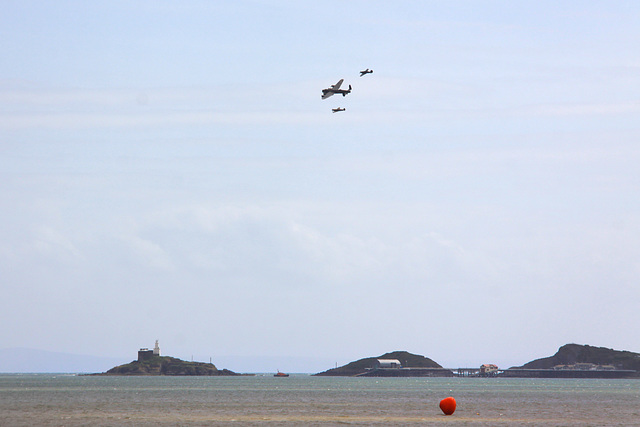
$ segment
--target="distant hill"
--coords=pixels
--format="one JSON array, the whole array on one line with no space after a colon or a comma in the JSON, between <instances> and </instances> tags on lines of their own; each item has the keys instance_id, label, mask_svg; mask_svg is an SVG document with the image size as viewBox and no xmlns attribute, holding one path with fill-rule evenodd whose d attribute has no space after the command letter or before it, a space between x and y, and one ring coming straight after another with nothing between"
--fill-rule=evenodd
<instances>
[{"instance_id":1,"label":"distant hill","mask_svg":"<svg viewBox=\"0 0 640 427\"><path fill-rule=\"evenodd\" d=\"M331 369L314 375L319 376L353 376L362 374L375 365L377 359L396 359L400 361L403 367L418 368L441 368L443 367L430 359L423 356L410 353L406 351L396 351L376 357L370 357L361 359L340 367Z\"/></svg>"},{"instance_id":2,"label":"distant hill","mask_svg":"<svg viewBox=\"0 0 640 427\"><path fill-rule=\"evenodd\" d=\"M85 355L72 354L25 348L9 348L5 349L0 349L0 372L5 373L77 373L98 372L103 371L113 366L126 360L126 358L115 358Z\"/></svg>"},{"instance_id":3,"label":"distant hill","mask_svg":"<svg viewBox=\"0 0 640 427\"><path fill-rule=\"evenodd\" d=\"M140 361L136 360L129 363L111 368L106 372L98 375L131 376L229 376L241 375L226 369L218 370L215 365L211 363L193 362L184 361L176 358L165 356L153 356L148 359Z\"/></svg>"},{"instance_id":4,"label":"distant hill","mask_svg":"<svg viewBox=\"0 0 640 427\"><path fill-rule=\"evenodd\" d=\"M555 355L549 357L537 359L515 368L528 369L550 369L558 365L572 365L576 363L590 363L598 365L611 365L618 369L638 371L638 376L640 376L640 354L627 351L620 351L602 347L594 347L587 345L567 344L559 348Z\"/></svg>"}]
</instances>

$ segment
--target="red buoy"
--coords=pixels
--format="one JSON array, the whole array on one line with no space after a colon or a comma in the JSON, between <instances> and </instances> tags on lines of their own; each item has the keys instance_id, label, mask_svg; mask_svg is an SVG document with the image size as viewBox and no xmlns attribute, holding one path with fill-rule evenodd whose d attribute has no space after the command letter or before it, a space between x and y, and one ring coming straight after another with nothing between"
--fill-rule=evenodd
<instances>
[{"instance_id":1,"label":"red buoy","mask_svg":"<svg viewBox=\"0 0 640 427\"><path fill-rule=\"evenodd\" d=\"M448 397L442 400L441 400L439 405L441 410L442 410L445 415L451 415L455 412L456 408L456 402L454 398L452 397Z\"/></svg>"}]
</instances>

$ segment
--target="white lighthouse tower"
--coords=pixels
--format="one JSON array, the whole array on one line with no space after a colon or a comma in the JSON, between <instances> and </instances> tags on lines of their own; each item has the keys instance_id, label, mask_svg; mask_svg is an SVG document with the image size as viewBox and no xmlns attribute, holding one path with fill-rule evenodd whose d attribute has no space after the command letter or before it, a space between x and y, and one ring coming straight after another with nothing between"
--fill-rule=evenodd
<instances>
[{"instance_id":1,"label":"white lighthouse tower","mask_svg":"<svg viewBox=\"0 0 640 427\"><path fill-rule=\"evenodd\" d=\"M157 356L161 356L160 355L159 341L157 339L155 342L155 346L153 351L153 355Z\"/></svg>"}]
</instances>

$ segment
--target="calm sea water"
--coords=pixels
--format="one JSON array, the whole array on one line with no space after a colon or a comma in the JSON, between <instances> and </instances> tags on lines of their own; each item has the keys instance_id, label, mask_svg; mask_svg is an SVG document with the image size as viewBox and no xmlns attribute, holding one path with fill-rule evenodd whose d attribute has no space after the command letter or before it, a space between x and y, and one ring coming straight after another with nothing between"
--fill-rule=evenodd
<instances>
[{"instance_id":1,"label":"calm sea water","mask_svg":"<svg viewBox=\"0 0 640 427\"><path fill-rule=\"evenodd\" d=\"M316 426L339 425L377 425L392 426L452 424L456 425L607 426L640 426L640 380L426 378L343 378L294 375L287 378L275 378L270 375L250 377L102 377L59 375L17 375L0 375L0 426L144 426L293 425ZM438 407L439 400L453 395L458 405L454 416L443 416Z\"/></svg>"}]
</instances>

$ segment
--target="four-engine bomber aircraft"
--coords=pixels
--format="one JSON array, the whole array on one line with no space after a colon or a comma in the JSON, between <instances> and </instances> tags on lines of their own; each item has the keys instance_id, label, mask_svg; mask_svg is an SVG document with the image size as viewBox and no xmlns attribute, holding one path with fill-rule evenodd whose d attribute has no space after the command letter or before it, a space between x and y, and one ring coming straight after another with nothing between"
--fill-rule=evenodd
<instances>
[{"instance_id":1,"label":"four-engine bomber aircraft","mask_svg":"<svg viewBox=\"0 0 640 427\"><path fill-rule=\"evenodd\" d=\"M333 108L332 111L333 113L345 111L347 109L340 107L336 108Z\"/></svg>"},{"instance_id":2,"label":"four-engine bomber aircraft","mask_svg":"<svg viewBox=\"0 0 640 427\"><path fill-rule=\"evenodd\" d=\"M350 93L352 89L350 84L348 90L343 89L339 89L345 79L340 79L336 84L331 86L330 88L324 89L322 91L322 99L325 99L335 94L341 94L344 96L343 97Z\"/></svg>"}]
</instances>

